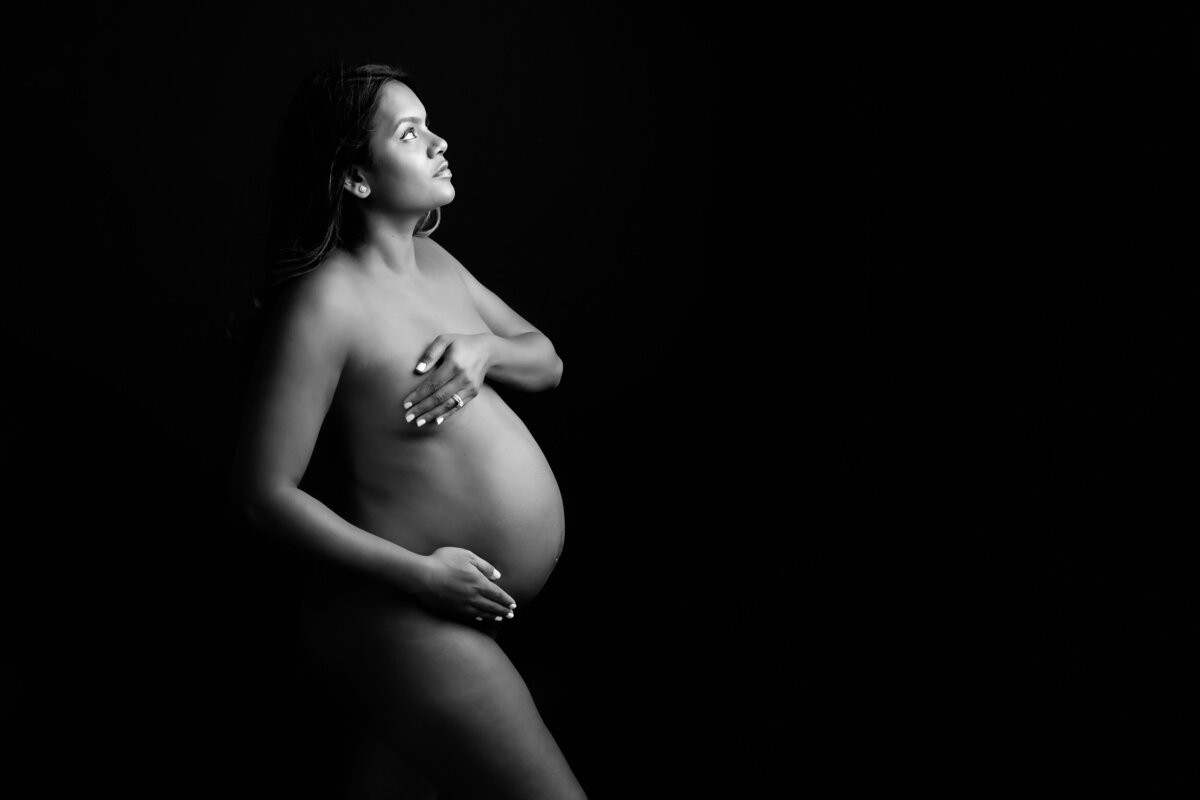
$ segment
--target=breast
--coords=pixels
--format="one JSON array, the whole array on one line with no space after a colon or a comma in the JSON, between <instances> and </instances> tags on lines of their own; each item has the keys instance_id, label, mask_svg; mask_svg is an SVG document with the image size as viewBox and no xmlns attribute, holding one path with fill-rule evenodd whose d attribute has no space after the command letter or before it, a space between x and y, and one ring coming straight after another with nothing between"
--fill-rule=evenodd
<instances>
[{"instance_id":1,"label":"breast","mask_svg":"<svg viewBox=\"0 0 1200 800\"><path fill-rule=\"evenodd\" d=\"M524 423L492 388L485 384L479 394L441 424L418 427L405 421L401 401L427 377L413 371L424 350L440 333L491 333L472 304L461 281L450 270L431 263L430 278L420 284L363 292L364 306L350 357L342 372L327 423L333 421L345 465L339 512L355 525L425 555L443 546L464 547L493 563L502 573L501 585L520 602L531 600L553 570L564 543L563 500L549 463Z\"/></svg>"}]
</instances>

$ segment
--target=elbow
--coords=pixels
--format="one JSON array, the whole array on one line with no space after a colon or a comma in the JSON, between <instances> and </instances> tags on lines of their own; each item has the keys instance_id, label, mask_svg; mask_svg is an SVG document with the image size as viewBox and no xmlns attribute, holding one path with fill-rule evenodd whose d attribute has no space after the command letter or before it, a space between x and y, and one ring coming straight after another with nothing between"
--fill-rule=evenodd
<instances>
[{"instance_id":1,"label":"elbow","mask_svg":"<svg viewBox=\"0 0 1200 800\"><path fill-rule=\"evenodd\" d=\"M264 505L260 499L246 494L238 494L234 499L232 505L233 511L239 521L257 530L263 528L263 513Z\"/></svg>"},{"instance_id":2,"label":"elbow","mask_svg":"<svg viewBox=\"0 0 1200 800\"><path fill-rule=\"evenodd\" d=\"M229 504L231 512L239 522L260 530L268 527L267 523L278 492L264 486L261 482L248 480L235 480L230 487Z\"/></svg>"},{"instance_id":3,"label":"elbow","mask_svg":"<svg viewBox=\"0 0 1200 800\"><path fill-rule=\"evenodd\" d=\"M528 384L528 388L536 391L541 390L556 388L561 381L563 369L563 363L549 337L536 329L530 332L539 335L549 356L549 362L548 369L542 372L541 376Z\"/></svg>"},{"instance_id":4,"label":"elbow","mask_svg":"<svg viewBox=\"0 0 1200 800\"><path fill-rule=\"evenodd\" d=\"M228 505L230 512L238 523L258 528L261 523L263 502L261 498L247 486L235 483L230 489L228 497Z\"/></svg>"}]
</instances>

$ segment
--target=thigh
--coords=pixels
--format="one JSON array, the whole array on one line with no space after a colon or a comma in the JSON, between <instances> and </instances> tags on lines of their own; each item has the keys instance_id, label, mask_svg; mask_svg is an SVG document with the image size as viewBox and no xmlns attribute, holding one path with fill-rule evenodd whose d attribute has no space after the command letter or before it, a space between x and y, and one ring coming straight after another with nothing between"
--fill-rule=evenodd
<instances>
[{"instance_id":1,"label":"thigh","mask_svg":"<svg viewBox=\"0 0 1200 800\"><path fill-rule=\"evenodd\" d=\"M458 800L476 797L536 799L584 798L583 792L538 711L524 681L496 641L483 630L429 613L418 604L396 596L365 595L334 602L309 618L304 631L312 654L352 693L363 716L392 745L438 786Z\"/></svg>"}]
</instances>

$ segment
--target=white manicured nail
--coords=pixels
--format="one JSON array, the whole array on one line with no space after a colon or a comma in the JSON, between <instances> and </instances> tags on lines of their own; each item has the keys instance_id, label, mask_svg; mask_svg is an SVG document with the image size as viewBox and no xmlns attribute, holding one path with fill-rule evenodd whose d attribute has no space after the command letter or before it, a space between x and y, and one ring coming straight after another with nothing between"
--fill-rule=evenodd
<instances>
[{"instance_id":1,"label":"white manicured nail","mask_svg":"<svg viewBox=\"0 0 1200 800\"><path fill-rule=\"evenodd\" d=\"M510 619L514 617L514 613L511 611L509 611L506 616Z\"/></svg>"},{"instance_id":2,"label":"white manicured nail","mask_svg":"<svg viewBox=\"0 0 1200 800\"><path fill-rule=\"evenodd\" d=\"M412 422L415 416L415 414L409 414L407 415L406 416L406 421L410 423Z\"/></svg>"},{"instance_id":3,"label":"white manicured nail","mask_svg":"<svg viewBox=\"0 0 1200 800\"><path fill-rule=\"evenodd\" d=\"M495 619L496 622L502 621L503 618L500 616L496 616Z\"/></svg>"},{"instance_id":4,"label":"white manicured nail","mask_svg":"<svg viewBox=\"0 0 1200 800\"><path fill-rule=\"evenodd\" d=\"M436 423L440 425L443 422L444 416L438 416L440 417L436 418Z\"/></svg>"},{"instance_id":5,"label":"white manicured nail","mask_svg":"<svg viewBox=\"0 0 1200 800\"><path fill-rule=\"evenodd\" d=\"M417 427L420 427L424 425L426 421L425 419L422 419L417 422Z\"/></svg>"},{"instance_id":6,"label":"white manicured nail","mask_svg":"<svg viewBox=\"0 0 1200 800\"><path fill-rule=\"evenodd\" d=\"M410 407L414 404L410 401L404 403L403 408L406 409L410 408Z\"/></svg>"},{"instance_id":7,"label":"white manicured nail","mask_svg":"<svg viewBox=\"0 0 1200 800\"><path fill-rule=\"evenodd\" d=\"M416 366L417 371L423 371L427 368L425 362L421 362Z\"/></svg>"},{"instance_id":8,"label":"white manicured nail","mask_svg":"<svg viewBox=\"0 0 1200 800\"><path fill-rule=\"evenodd\" d=\"M497 579L501 577L501 573L498 570L494 569L493 579Z\"/></svg>"},{"instance_id":9,"label":"white manicured nail","mask_svg":"<svg viewBox=\"0 0 1200 800\"><path fill-rule=\"evenodd\" d=\"M480 616L476 616L475 619L477 621L483 621L483 618Z\"/></svg>"}]
</instances>

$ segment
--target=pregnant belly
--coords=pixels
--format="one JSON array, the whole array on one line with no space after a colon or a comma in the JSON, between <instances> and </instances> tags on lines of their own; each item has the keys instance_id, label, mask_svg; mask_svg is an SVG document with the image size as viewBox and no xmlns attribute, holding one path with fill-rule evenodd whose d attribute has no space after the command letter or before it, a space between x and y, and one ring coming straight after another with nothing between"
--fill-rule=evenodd
<instances>
[{"instance_id":1,"label":"pregnant belly","mask_svg":"<svg viewBox=\"0 0 1200 800\"><path fill-rule=\"evenodd\" d=\"M445 545L469 549L495 566L503 575L497 582L521 605L536 596L555 567L564 545L565 522L561 493L544 454L516 415L495 395L482 394L472 403L472 415L463 414L448 418L444 428L397 446L397 456L385 465L376 458L369 492L363 485L355 494L355 524L413 551L426 555Z\"/></svg>"}]
</instances>

